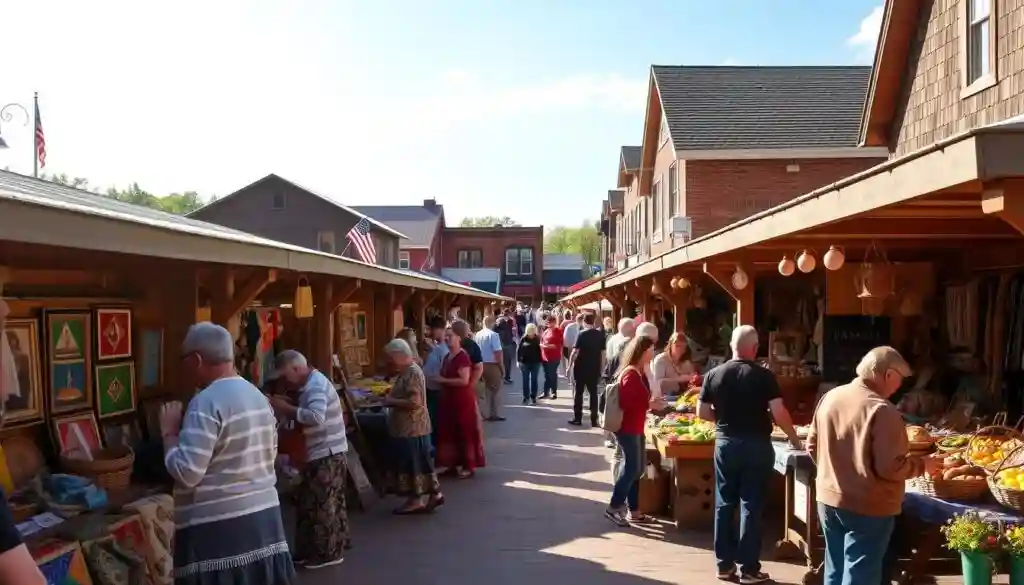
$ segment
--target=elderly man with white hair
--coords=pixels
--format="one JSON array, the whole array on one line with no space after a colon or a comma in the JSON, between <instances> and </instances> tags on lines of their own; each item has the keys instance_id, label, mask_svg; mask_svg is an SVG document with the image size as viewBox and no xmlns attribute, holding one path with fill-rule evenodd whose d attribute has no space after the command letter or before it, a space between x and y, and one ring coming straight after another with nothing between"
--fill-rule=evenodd
<instances>
[{"instance_id":1,"label":"elderly man with white hair","mask_svg":"<svg viewBox=\"0 0 1024 585\"><path fill-rule=\"evenodd\" d=\"M773 373L755 362L759 343L758 332L748 324L733 329L730 344L734 355L731 360L709 371L705 376L698 404L699 417L716 422L715 471L716 503L714 527L714 548L717 560L719 580L733 580L738 576L741 584L765 583L771 578L762 572L759 558L762 545L762 523L764 500L774 463L774 453L771 441L772 419L786 434L794 450L803 448L795 432L790 415L781 398L781 391ZM733 520L737 506L740 510L740 532L737 540Z\"/></svg>"},{"instance_id":2,"label":"elderly man with white hair","mask_svg":"<svg viewBox=\"0 0 1024 585\"><path fill-rule=\"evenodd\" d=\"M309 365L304 355L294 350L284 350L277 355L275 361L275 373L297 391L297 404L277 395L270 399L275 412L280 416L294 421L302 426L306 447L306 458L301 486L297 494L296 546L302 557L298 562L306 569L318 569L342 563L344 551L349 542L345 497L347 439L340 396L329 378Z\"/></svg>"},{"instance_id":3,"label":"elderly man with white hair","mask_svg":"<svg viewBox=\"0 0 1024 585\"><path fill-rule=\"evenodd\" d=\"M180 401L164 404L159 415L167 470L175 481L174 497L175 501L174 575L176 585L204 585L216 583L293 583L294 571L280 512L274 464L277 453L276 419L266 397L254 386L234 371L233 339L229 332L220 326L205 321L191 326L182 345L182 367L187 382L200 390L190 402L183 418Z\"/></svg>"},{"instance_id":4,"label":"elderly man with white hair","mask_svg":"<svg viewBox=\"0 0 1024 585\"><path fill-rule=\"evenodd\" d=\"M848 384L837 387L825 394L816 410L807 441L808 450L817 467L817 502L826 545L825 583L890 583L885 578L884 558L897 516L902 508L905 480L941 469L942 459L910 456L908 440L902 415L889 399L912 373L904 358L892 347L877 347L867 353L856 368L857 377Z\"/></svg>"}]
</instances>

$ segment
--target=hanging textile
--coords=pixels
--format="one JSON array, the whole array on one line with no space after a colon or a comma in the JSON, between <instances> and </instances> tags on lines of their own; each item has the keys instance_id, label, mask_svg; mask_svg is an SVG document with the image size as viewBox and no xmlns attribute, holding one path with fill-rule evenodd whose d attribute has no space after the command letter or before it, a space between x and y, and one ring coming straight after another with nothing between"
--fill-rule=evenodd
<instances>
[{"instance_id":1,"label":"hanging textile","mask_svg":"<svg viewBox=\"0 0 1024 585\"><path fill-rule=\"evenodd\" d=\"M951 347L968 349L972 353L976 351L978 328L978 304L979 284L977 280L964 285L947 287L945 293L945 305L948 342Z\"/></svg>"}]
</instances>

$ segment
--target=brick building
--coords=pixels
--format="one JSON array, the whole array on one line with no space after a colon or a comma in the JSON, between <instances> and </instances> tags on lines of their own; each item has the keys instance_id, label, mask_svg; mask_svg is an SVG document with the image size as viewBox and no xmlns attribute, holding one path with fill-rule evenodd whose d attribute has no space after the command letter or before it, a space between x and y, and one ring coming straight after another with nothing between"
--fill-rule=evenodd
<instances>
[{"instance_id":1,"label":"brick building","mask_svg":"<svg viewBox=\"0 0 1024 585\"><path fill-rule=\"evenodd\" d=\"M446 227L442 230L441 253L441 274L450 279L504 295L531 304L539 301L541 294L543 263L543 227L512 227L496 226L492 227Z\"/></svg>"},{"instance_id":2,"label":"brick building","mask_svg":"<svg viewBox=\"0 0 1024 585\"><path fill-rule=\"evenodd\" d=\"M422 205L370 206L354 206L353 209L395 229L406 236L398 242L398 268L402 269L439 274L442 239L441 235L445 224L444 207L438 204L435 199L426 199Z\"/></svg>"},{"instance_id":3,"label":"brick building","mask_svg":"<svg viewBox=\"0 0 1024 585\"><path fill-rule=\"evenodd\" d=\"M871 67L718 67L652 66L643 144L621 148L616 188L623 191L622 213L614 216L615 248L613 255L616 270L635 265L682 245L688 239L704 236L730 224L877 164L889 155L885 148L858 148L860 117L871 74Z\"/></svg>"}]
</instances>

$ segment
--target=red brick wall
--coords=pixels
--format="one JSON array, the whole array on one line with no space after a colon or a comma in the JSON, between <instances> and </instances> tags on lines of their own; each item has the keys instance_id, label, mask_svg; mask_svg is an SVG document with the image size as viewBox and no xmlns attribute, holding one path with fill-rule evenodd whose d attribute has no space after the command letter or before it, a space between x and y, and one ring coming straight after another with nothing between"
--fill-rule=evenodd
<instances>
[{"instance_id":1,"label":"red brick wall","mask_svg":"<svg viewBox=\"0 0 1024 585\"><path fill-rule=\"evenodd\" d=\"M410 270L421 271L437 272L437 266L435 265L434 270L426 270L424 264L428 256L429 250L421 248L409 249L402 249L403 252L408 252L410 257Z\"/></svg>"},{"instance_id":2,"label":"red brick wall","mask_svg":"<svg viewBox=\"0 0 1024 585\"><path fill-rule=\"evenodd\" d=\"M483 267L503 269L506 247L529 247L533 249L534 266L533 271L533 282L534 294L538 299L541 292L541 281L543 266L543 227L514 227L510 228L444 228L441 240L441 267L458 268L458 250L463 249L481 249L482 255Z\"/></svg>"},{"instance_id":3,"label":"red brick wall","mask_svg":"<svg viewBox=\"0 0 1024 585\"><path fill-rule=\"evenodd\" d=\"M770 208L883 162L885 158L846 158L835 159L692 161L685 161L685 178L681 177L682 212L692 218L693 237L700 237L734 222ZM787 165L799 165L799 172L787 172Z\"/></svg>"}]
</instances>

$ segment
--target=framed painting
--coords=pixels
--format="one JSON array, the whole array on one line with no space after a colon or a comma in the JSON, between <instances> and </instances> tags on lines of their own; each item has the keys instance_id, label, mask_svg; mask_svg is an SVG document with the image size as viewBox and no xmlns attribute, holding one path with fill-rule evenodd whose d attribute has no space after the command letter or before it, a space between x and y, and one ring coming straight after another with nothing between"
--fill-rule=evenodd
<instances>
[{"instance_id":1,"label":"framed painting","mask_svg":"<svg viewBox=\"0 0 1024 585\"><path fill-rule=\"evenodd\" d=\"M57 541L46 541L33 551L33 557L47 584L60 585L92 585L92 580L80 544L76 542Z\"/></svg>"},{"instance_id":2,"label":"framed painting","mask_svg":"<svg viewBox=\"0 0 1024 585\"><path fill-rule=\"evenodd\" d=\"M354 312L355 337L357 340L364 341L367 339L367 320L365 312Z\"/></svg>"},{"instance_id":3,"label":"framed painting","mask_svg":"<svg viewBox=\"0 0 1024 585\"><path fill-rule=\"evenodd\" d=\"M92 401L91 352L90 336L91 316L90 312L74 311L48 311L44 313L46 337L46 356L49 375L45 392L51 413L58 414L77 410L91 406Z\"/></svg>"},{"instance_id":4,"label":"framed painting","mask_svg":"<svg viewBox=\"0 0 1024 585\"><path fill-rule=\"evenodd\" d=\"M8 319L5 324L4 333L13 366L13 375L8 376L0 386L3 390L2 395L3 422L9 425L39 421L43 416L42 371L38 321L34 319Z\"/></svg>"},{"instance_id":5,"label":"framed painting","mask_svg":"<svg viewBox=\"0 0 1024 585\"><path fill-rule=\"evenodd\" d=\"M136 419L119 422L107 422L102 425L102 432L105 445L109 448L111 447L124 446L136 449L141 442L142 437L138 422Z\"/></svg>"},{"instance_id":6,"label":"framed painting","mask_svg":"<svg viewBox=\"0 0 1024 585\"><path fill-rule=\"evenodd\" d=\"M132 314L130 308L101 308L95 310L96 326L96 346L97 350L96 357L97 361L116 359L132 358Z\"/></svg>"},{"instance_id":7,"label":"framed painting","mask_svg":"<svg viewBox=\"0 0 1024 585\"><path fill-rule=\"evenodd\" d=\"M99 418L102 419L134 411L136 406L135 371L134 362L126 362L107 364L96 364L95 369L95 385L97 400L97 410Z\"/></svg>"},{"instance_id":8,"label":"framed painting","mask_svg":"<svg viewBox=\"0 0 1024 585\"><path fill-rule=\"evenodd\" d=\"M102 449L102 445L95 415L91 412L77 414L53 419L52 424L57 445L61 454L84 454L87 458L91 459L94 453Z\"/></svg>"},{"instance_id":9,"label":"framed painting","mask_svg":"<svg viewBox=\"0 0 1024 585\"><path fill-rule=\"evenodd\" d=\"M160 386L163 381L162 377L163 369L163 329L145 329L140 332L139 353L138 359L139 363L139 380L141 388L146 389Z\"/></svg>"}]
</instances>

